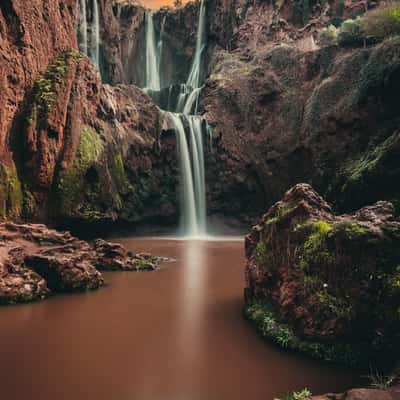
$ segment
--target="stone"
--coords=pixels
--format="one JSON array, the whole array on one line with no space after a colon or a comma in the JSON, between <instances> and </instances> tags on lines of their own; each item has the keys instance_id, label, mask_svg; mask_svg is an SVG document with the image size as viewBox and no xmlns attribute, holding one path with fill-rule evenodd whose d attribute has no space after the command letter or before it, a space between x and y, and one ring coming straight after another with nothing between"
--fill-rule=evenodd
<instances>
[{"instance_id":1,"label":"stone","mask_svg":"<svg viewBox=\"0 0 400 400\"><path fill-rule=\"evenodd\" d=\"M69 232L60 232L39 224L19 224L11 222L0 223L0 304L9 304L39 300L53 293L75 292L93 290L97 289L104 285L104 280L99 270L112 271L133 271L154 270L158 269L159 259L151 256L134 255L119 244L107 242L99 239L91 243L84 241L72 236Z\"/></svg>"},{"instance_id":2,"label":"stone","mask_svg":"<svg viewBox=\"0 0 400 400\"><path fill-rule=\"evenodd\" d=\"M351 214L335 215L329 205L308 184L298 184L287 192L281 201L271 207L246 238L246 271L247 293L246 298L259 304L265 302L268 306L266 312L275 314L275 318L294 334L290 341L295 349L309 351L315 356L326 359L347 358L352 352L345 353L329 351L329 344L334 348L338 343L349 349L354 347L354 358L360 357L359 362L370 359L397 359L399 352L400 322L398 312L400 305L400 288L398 284L400 259L400 221L394 217L394 206L387 202L380 202ZM262 308L261 304L252 308L252 317L256 317ZM313 346L306 343L319 343L321 347Z\"/></svg>"}]
</instances>

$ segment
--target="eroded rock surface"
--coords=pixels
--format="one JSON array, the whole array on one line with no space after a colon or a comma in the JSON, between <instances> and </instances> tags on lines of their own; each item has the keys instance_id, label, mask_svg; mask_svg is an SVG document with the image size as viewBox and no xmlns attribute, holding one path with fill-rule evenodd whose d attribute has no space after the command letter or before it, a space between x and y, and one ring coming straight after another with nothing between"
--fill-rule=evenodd
<instances>
[{"instance_id":1,"label":"eroded rock surface","mask_svg":"<svg viewBox=\"0 0 400 400\"><path fill-rule=\"evenodd\" d=\"M315 396L310 398L310 400L398 400L400 397L400 387L396 386L388 389L389 390L363 389L353 389L343 394L328 394L321 396Z\"/></svg>"},{"instance_id":2,"label":"eroded rock surface","mask_svg":"<svg viewBox=\"0 0 400 400\"><path fill-rule=\"evenodd\" d=\"M83 291L98 289L104 284L104 280L99 270L130 271L153 270L157 269L158 259L148 255L134 255L119 244L109 243L103 240L96 240L92 244L74 237L68 232L61 232L50 229L44 225L24 224L24 225L7 222L0 224L0 303L6 304L32 301L42 299L52 293Z\"/></svg>"}]
</instances>

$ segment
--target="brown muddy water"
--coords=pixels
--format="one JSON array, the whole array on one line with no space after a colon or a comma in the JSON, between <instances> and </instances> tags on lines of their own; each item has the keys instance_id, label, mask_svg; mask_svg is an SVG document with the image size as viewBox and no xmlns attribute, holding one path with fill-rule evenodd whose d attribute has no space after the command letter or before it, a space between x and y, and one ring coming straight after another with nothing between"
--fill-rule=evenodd
<instances>
[{"instance_id":1,"label":"brown muddy water","mask_svg":"<svg viewBox=\"0 0 400 400\"><path fill-rule=\"evenodd\" d=\"M125 238L118 241L135 251L149 251L156 255L174 257L178 262L165 264L160 271L147 273L106 273L107 287L93 293L59 296L35 304L0 308L0 398L6 400L243 400L269 400L293 390L308 388L314 393L341 391L360 383L359 373L319 363L294 353L285 352L260 338L250 324L241 315L243 288L243 242L238 240L210 241L182 241L162 239Z\"/></svg>"}]
</instances>

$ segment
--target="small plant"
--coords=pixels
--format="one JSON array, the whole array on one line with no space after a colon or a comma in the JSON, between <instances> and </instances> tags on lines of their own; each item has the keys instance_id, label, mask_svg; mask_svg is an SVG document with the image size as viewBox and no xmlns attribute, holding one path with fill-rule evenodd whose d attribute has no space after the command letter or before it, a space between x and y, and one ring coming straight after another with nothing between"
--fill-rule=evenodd
<instances>
[{"instance_id":1,"label":"small plant","mask_svg":"<svg viewBox=\"0 0 400 400\"><path fill-rule=\"evenodd\" d=\"M267 247L265 242L261 241L257 244L256 251L256 259L257 263L261 264L265 262L267 253Z\"/></svg>"},{"instance_id":2,"label":"small plant","mask_svg":"<svg viewBox=\"0 0 400 400\"><path fill-rule=\"evenodd\" d=\"M286 396L283 400L305 400L312 396L312 395L311 391L306 388L300 391L291 393ZM277 400L281 400L279 399L274 399Z\"/></svg>"},{"instance_id":3,"label":"small plant","mask_svg":"<svg viewBox=\"0 0 400 400\"><path fill-rule=\"evenodd\" d=\"M362 19L362 28L364 32L367 37L379 40L383 40L384 38L400 34L400 3L395 3L384 7L380 7L366 14Z\"/></svg>"},{"instance_id":4,"label":"small plant","mask_svg":"<svg viewBox=\"0 0 400 400\"><path fill-rule=\"evenodd\" d=\"M335 46L338 44L338 29L333 25L331 25L321 30L319 38L320 45L324 47Z\"/></svg>"},{"instance_id":5,"label":"small plant","mask_svg":"<svg viewBox=\"0 0 400 400\"><path fill-rule=\"evenodd\" d=\"M337 40L338 38L338 44L345 47L348 46L356 46L361 44L364 42L364 38L362 24L362 19L359 17L355 19L349 19L343 22L339 30Z\"/></svg>"},{"instance_id":6,"label":"small plant","mask_svg":"<svg viewBox=\"0 0 400 400\"><path fill-rule=\"evenodd\" d=\"M384 375L382 374L377 370L370 369L370 375L369 373L368 378L370 381L370 387L376 389L384 390L391 386L394 382L395 380L395 376L393 375Z\"/></svg>"}]
</instances>

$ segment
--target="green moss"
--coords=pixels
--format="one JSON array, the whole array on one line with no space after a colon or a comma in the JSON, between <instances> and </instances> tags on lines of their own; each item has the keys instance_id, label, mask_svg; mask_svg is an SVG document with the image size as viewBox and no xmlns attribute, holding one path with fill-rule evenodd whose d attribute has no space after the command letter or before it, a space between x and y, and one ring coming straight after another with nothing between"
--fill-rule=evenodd
<instances>
[{"instance_id":1,"label":"green moss","mask_svg":"<svg viewBox=\"0 0 400 400\"><path fill-rule=\"evenodd\" d=\"M23 197L21 185L17 172L15 167L7 167L4 165L0 165L0 218L16 218L20 216L22 208Z\"/></svg>"},{"instance_id":2,"label":"green moss","mask_svg":"<svg viewBox=\"0 0 400 400\"><path fill-rule=\"evenodd\" d=\"M383 40L384 38L400 34L400 5L394 2L393 3L376 9L371 11L365 15L362 19L362 27L365 34L368 37L374 38L379 40Z\"/></svg>"},{"instance_id":3,"label":"green moss","mask_svg":"<svg viewBox=\"0 0 400 400\"><path fill-rule=\"evenodd\" d=\"M344 235L349 239L355 239L365 235L369 233L369 230L365 227L357 223L352 222L348 221L346 221L335 224L334 229L334 233L336 234L340 234Z\"/></svg>"},{"instance_id":4,"label":"green moss","mask_svg":"<svg viewBox=\"0 0 400 400\"><path fill-rule=\"evenodd\" d=\"M388 150L396 143L397 137L394 135L378 145L373 147L370 151L366 152L361 158L355 161L349 163L345 171L348 176L348 181L343 187L342 191L345 191L349 186L363 181L364 178L374 172L378 167L380 163L385 156Z\"/></svg>"},{"instance_id":5,"label":"green moss","mask_svg":"<svg viewBox=\"0 0 400 400\"><path fill-rule=\"evenodd\" d=\"M60 202L60 206L64 213L70 214L74 214L82 199L82 196L85 192L85 175L89 168L98 161L103 150L103 144L98 134L92 127L84 126L81 131L80 140L73 165L67 170L61 173L57 185L57 192ZM90 209L86 211L90 213Z\"/></svg>"},{"instance_id":6,"label":"green moss","mask_svg":"<svg viewBox=\"0 0 400 400\"><path fill-rule=\"evenodd\" d=\"M339 45L344 46L356 46L362 44L364 39L363 35L361 18L357 17L359 18L353 19L349 19L343 22L339 30L337 38Z\"/></svg>"},{"instance_id":7,"label":"green moss","mask_svg":"<svg viewBox=\"0 0 400 400\"><path fill-rule=\"evenodd\" d=\"M68 50L55 59L53 63L48 68L46 72L40 77L36 81L34 85L32 110L28 117L28 122L31 126L36 116L40 119L49 113L57 99L57 91L61 86L68 71L68 67L71 59L79 60L82 56L81 54L73 50Z\"/></svg>"},{"instance_id":8,"label":"green moss","mask_svg":"<svg viewBox=\"0 0 400 400\"><path fill-rule=\"evenodd\" d=\"M256 248L255 252L256 254L256 262L260 264L262 264L266 261L267 251L267 246L265 242L261 240L257 245Z\"/></svg>"},{"instance_id":9,"label":"green moss","mask_svg":"<svg viewBox=\"0 0 400 400\"><path fill-rule=\"evenodd\" d=\"M123 157L121 153L115 154L110 163L110 171L112 179L116 186L119 192L124 193L127 189L129 185L129 182L126 175Z\"/></svg>"},{"instance_id":10,"label":"green moss","mask_svg":"<svg viewBox=\"0 0 400 400\"><path fill-rule=\"evenodd\" d=\"M328 289L323 289L316 292L316 297L318 301L320 306L328 313L327 317L333 317L349 320L353 317L353 308L351 304L345 299L341 297L336 296L328 292Z\"/></svg>"},{"instance_id":11,"label":"green moss","mask_svg":"<svg viewBox=\"0 0 400 400\"><path fill-rule=\"evenodd\" d=\"M276 208L274 216L266 221L264 222L268 225L276 223L291 212L292 212L294 208L288 204L279 204Z\"/></svg>"},{"instance_id":12,"label":"green moss","mask_svg":"<svg viewBox=\"0 0 400 400\"><path fill-rule=\"evenodd\" d=\"M334 256L327 247L327 240L330 236L333 230L333 226L327 222L320 220L320 221L309 223L296 228L297 230L306 228L312 230L305 242L301 250L301 257L300 266L303 270L308 271L312 270L312 266L327 265L334 263Z\"/></svg>"},{"instance_id":13,"label":"green moss","mask_svg":"<svg viewBox=\"0 0 400 400\"><path fill-rule=\"evenodd\" d=\"M296 391L289 394L284 397L284 400L305 400L312 396L312 393L306 388L300 391Z\"/></svg>"},{"instance_id":14,"label":"green moss","mask_svg":"<svg viewBox=\"0 0 400 400\"><path fill-rule=\"evenodd\" d=\"M395 270L393 274L389 274L386 279L386 289L388 293L393 294L400 294L400 266L398 266Z\"/></svg>"},{"instance_id":15,"label":"green moss","mask_svg":"<svg viewBox=\"0 0 400 400\"><path fill-rule=\"evenodd\" d=\"M252 305L248 306L245 310L245 314L255 325L262 336L271 340L285 348L302 352L320 360L343 363L349 365L355 365L365 362L368 358L368 353L362 344L358 346L346 343L334 343L309 341L299 338L294 332L289 325L279 322L270 304L254 301Z\"/></svg>"}]
</instances>

